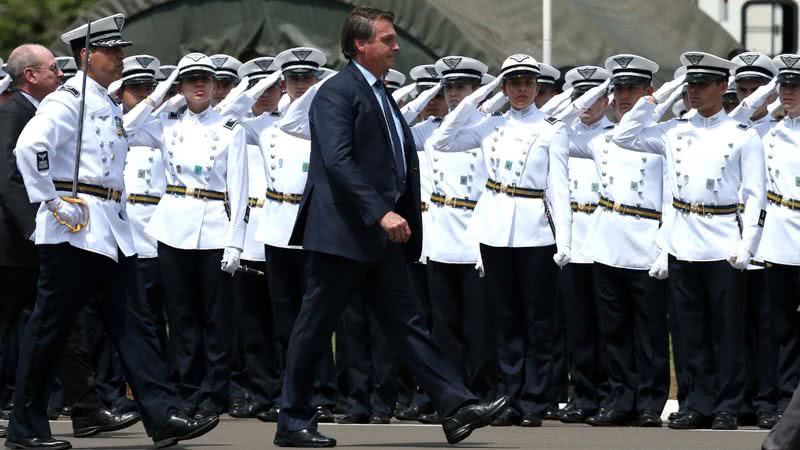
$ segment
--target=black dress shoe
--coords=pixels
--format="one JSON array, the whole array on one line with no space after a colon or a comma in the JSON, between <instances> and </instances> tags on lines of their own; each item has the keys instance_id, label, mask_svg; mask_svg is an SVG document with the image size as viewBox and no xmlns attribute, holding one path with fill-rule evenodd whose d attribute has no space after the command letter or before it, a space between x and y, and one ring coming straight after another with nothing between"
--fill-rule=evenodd
<instances>
[{"instance_id":1,"label":"black dress shoe","mask_svg":"<svg viewBox=\"0 0 800 450\"><path fill-rule=\"evenodd\" d=\"M213 417L217 417L217 414L210 410L205 408L199 408L195 413L192 418L196 421L202 421L207 419L208 418Z\"/></svg>"},{"instance_id":2,"label":"black dress shoe","mask_svg":"<svg viewBox=\"0 0 800 450\"><path fill-rule=\"evenodd\" d=\"M176 414L170 417L165 425L156 431L152 436L156 448L163 448L175 445L180 441L192 439L203 435L214 429L219 424L219 419L216 415L200 420L193 420L181 415Z\"/></svg>"},{"instance_id":3,"label":"black dress shoe","mask_svg":"<svg viewBox=\"0 0 800 450\"><path fill-rule=\"evenodd\" d=\"M420 414L420 410L419 406L415 405L411 405L405 408L399 408L395 410L394 416L399 420L413 421L418 420Z\"/></svg>"},{"instance_id":4,"label":"black dress shoe","mask_svg":"<svg viewBox=\"0 0 800 450\"><path fill-rule=\"evenodd\" d=\"M644 410L639 413L637 421L637 426L642 427L661 427L663 424L662 420L660 416L656 411L648 410Z\"/></svg>"},{"instance_id":5,"label":"black dress shoe","mask_svg":"<svg viewBox=\"0 0 800 450\"><path fill-rule=\"evenodd\" d=\"M5 420L10 420L10 419L13 409L3 409L5 410L0 411L0 419Z\"/></svg>"},{"instance_id":6,"label":"black dress shoe","mask_svg":"<svg viewBox=\"0 0 800 450\"><path fill-rule=\"evenodd\" d=\"M510 402L508 397L504 396L492 402L478 403L461 407L454 415L444 420L443 425L443 429L448 443L453 444L460 442L471 434L476 429L490 425L495 418L508 408Z\"/></svg>"},{"instance_id":7,"label":"black dress shoe","mask_svg":"<svg viewBox=\"0 0 800 450\"><path fill-rule=\"evenodd\" d=\"M561 413L558 407L558 403L550 403L545 410L544 417L545 420L560 420L561 417Z\"/></svg>"},{"instance_id":8,"label":"black dress shoe","mask_svg":"<svg viewBox=\"0 0 800 450\"><path fill-rule=\"evenodd\" d=\"M317 419L318 423L334 423L335 419L335 415L328 407L322 406L316 406Z\"/></svg>"},{"instance_id":9,"label":"black dress shoe","mask_svg":"<svg viewBox=\"0 0 800 450\"><path fill-rule=\"evenodd\" d=\"M676 420L687 412L679 410L669 414L668 419L670 422Z\"/></svg>"},{"instance_id":10,"label":"black dress shoe","mask_svg":"<svg viewBox=\"0 0 800 450\"><path fill-rule=\"evenodd\" d=\"M140 415L135 412L117 415L106 409L101 409L82 417L72 417L73 436L77 438L82 438L96 435L100 433L120 430L131 426L140 421Z\"/></svg>"},{"instance_id":11,"label":"black dress shoe","mask_svg":"<svg viewBox=\"0 0 800 450\"><path fill-rule=\"evenodd\" d=\"M594 415L596 411L585 410L585 409L573 407L574 408L568 409L564 408L561 413L560 421L563 423L585 423L588 418Z\"/></svg>"},{"instance_id":12,"label":"black dress shoe","mask_svg":"<svg viewBox=\"0 0 800 450\"><path fill-rule=\"evenodd\" d=\"M508 408L500 414L491 422L491 426L497 427L514 426L519 425L521 418L519 414L512 408Z\"/></svg>"},{"instance_id":13,"label":"black dress shoe","mask_svg":"<svg viewBox=\"0 0 800 450\"><path fill-rule=\"evenodd\" d=\"M389 415L385 414L374 414L370 417L369 422L371 424L378 424L382 425L389 424L391 423L391 419Z\"/></svg>"},{"instance_id":14,"label":"black dress shoe","mask_svg":"<svg viewBox=\"0 0 800 450\"><path fill-rule=\"evenodd\" d=\"M369 423L370 419L369 415L363 414L346 414L336 418L335 422L339 424L365 424Z\"/></svg>"},{"instance_id":15,"label":"black dress shoe","mask_svg":"<svg viewBox=\"0 0 800 450\"><path fill-rule=\"evenodd\" d=\"M709 417L702 415L698 412L689 410L685 412L676 419L671 421L668 425L669 428L674 429L697 429L708 428L711 422Z\"/></svg>"},{"instance_id":16,"label":"black dress shoe","mask_svg":"<svg viewBox=\"0 0 800 450\"><path fill-rule=\"evenodd\" d=\"M256 415L256 418L263 422L267 422L272 423L277 422L279 413L280 412L280 408L276 406L272 406L269 410L261 412Z\"/></svg>"},{"instance_id":17,"label":"black dress shoe","mask_svg":"<svg viewBox=\"0 0 800 450\"><path fill-rule=\"evenodd\" d=\"M737 416L733 414L726 411L723 411L715 415L711 426L712 430L734 430L738 429L737 420Z\"/></svg>"},{"instance_id":18,"label":"black dress shoe","mask_svg":"<svg viewBox=\"0 0 800 450\"><path fill-rule=\"evenodd\" d=\"M771 429L780 421L781 415L774 413L762 413L758 414L757 421L757 426L762 429Z\"/></svg>"},{"instance_id":19,"label":"black dress shoe","mask_svg":"<svg viewBox=\"0 0 800 450\"><path fill-rule=\"evenodd\" d=\"M52 408L48 407L47 410L47 414L48 420L52 421L57 420L60 416L60 410L55 408Z\"/></svg>"},{"instance_id":20,"label":"black dress shoe","mask_svg":"<svg viewBox=\"0 0 800 450\"><path fill-rule=\"evenodd\" d=\"M229 416L237 418L255 418L260 413L269 409L267 405L262 404L254 402L244 402L246 403L237 405L229 411Z\"/></svg>"},{"instance_id":21,"label":"black dress shoe","mask_svg":"<svg viewBox=\"0 0 800 450\"><path fill-rule=\"evenodd\" d=\"M37 438L17 439L13 441L9 439L6 440L5 447L11 449L36 449L59 450L71 449L72 447L70 442L63 440L57 440L52 438Z\"/></svg>"},{"instance_id":22,"label":"black dress shoe","mask_svg":"<svg viewBox=\"0 0 800 450\"><path fill-rule=\"evenodd\" d=\"M71 417L73 412L73 408L68 406L65 406L61 408L60 412L60 416Z\"/></svg>"},{"instance_id":23,"label":"black dress shoe","mask_svg":"<svg viewBox=\"0 0 800 450\"><path fill-rule=\"evenodd\" d=\"M520 421L520 427L541 427L543 421L542 416L534 415L524 415Z\"/></svg>"},{"instance_id":24,"label":"black dress shoe","mask_svg":"<svg viewBox=\"0 0 800 450\"><path fill-rule=\"evenodd\" d=\"M594 426L629 426L631 423L631 414L629 413L614 409L605 409L602 413L589 417L586 421L587 424Z\"/></svg>"},{"instance_id":25,"label":"black dress shoe","mask_svg":"<svg viewBox=\"0 0 800 450\"><path fill-rule=\"evenodd\" d=\"M123 414L131 412L138 412L138 406L136 402L126 397L123 397L116 401L111 409L112 413L117 414Z\"/></svg>"},{"instance_id":26,"label":"black dress shoe","mask_svg":"<svg viewBox=\"0 0 800 450\"><path fill-rule=\"evenodd\" d=\"M313 448L336 447L336 440L328 437L315 430L304 429L304 430L289 432L276 432L274 444L279 447L308 447Z\"/></svg>"},{"instance_id":27,"label":"black dress shoe","mask_svg":"<svg viewBox=\"0 0 800 450\"><path fill-rule=\"evenodd\" d=\"M424 414L420 414L418 418L418 422L425 424L442 424L443 420L438 413L434 411L435 412Z\"/></svg>"}]
</instances>

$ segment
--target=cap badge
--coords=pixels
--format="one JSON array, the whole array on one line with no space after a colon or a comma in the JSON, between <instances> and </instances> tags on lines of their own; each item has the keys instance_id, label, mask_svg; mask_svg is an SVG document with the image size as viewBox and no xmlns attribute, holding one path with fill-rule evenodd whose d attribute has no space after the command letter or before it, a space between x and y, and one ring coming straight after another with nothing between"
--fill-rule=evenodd
<instances>
[{"instance_id":1,"label":"cap badge","mask_svg":"<svg viewBox=\"0 0 800 450\"><path fill-rule=\"evenodd\" d=\"M688 54L690 55L686 55L686 59L693 65L698 65L700 61L704 58L704 55L700 54Z\"/></svg>"},{"instance_id":2,"label":"cap badge","mask_svg":"<svg viewBox=\"0 0 800 450\"><path fill-rule=\"evenodd\" d=\"M59 68L60 69L64 69L67 65L69 62L69 60L67 59L64 59L57 61L57 64Z\"/></svg>"},{"instance_id":3,"label":"cap badge","mask_svg":"<svg viewBox=\"0 0 800 450\"><path fill-rule=\"evenodd\" d=\"M597 69L595 68L585 68L581 69L577 69L577 71L584 79L588 79L596 73Z\"/></svg>"},{"instance_id":4,"label":"cap badge","mask_svg":"<svg viewBox=\"0 0 800 450\"><path fill-rule=\"evenodd\" d=\"M451 70L456 68L459 65L462 60L462 58L446 58L442 60L444 64L448 66Z\"/></svg>"},{"instance_id":5,"label":"cap badge","mask_svg":"<svg viewBox=\"0 0 800 450\"><path fill-rule=\"evenodd\" d=\"M125 23L125 17L123 16L117 16L113 18L117 27L118 31L121 31Z\"/></svg>"},{"instance_id":6,"label":"cap badge","mask_svg":"<svg viewBox=\"0 0 800 450\"><path fill-rule=\"evenodd\" d=\"M145 56L143 57L136 57L136 60L142 68L146 68L148 66L153 62L154 58Z\"/></svg>"},{"instance_id":7,"label":"cap badge","mask_svg":"<svg viewBox=\"0 0 800 450\"><path fill-rule=\"evenodd\" d=\"M175 69L173 68L169 68L161 68L160 70L164 76L169 77Z\"/></svg>"},{"instance_id":8,"label":"cap badge","mask_svg":"<svg viewBox=\"0 0 800 450\"><path fill-rule=\"evenodd\" d=\"M226 62L229 58L225 56L219 56L211 58L213 64L218 68L222 67Z\"/></svg>"},{"instance_id":9,"label":"cap badge","mask_svg":"<svg viewBox=\"0 0 800 450\"><path fill-rule=\"evenodd\" d=\"M438 78L438 73L436 69L433 67L425 67L426 72L432 77L436 78L437 76Z\"/></svg>"},{"instance_id":10,"label":"cap badge","mask_svg":"<svg viewBox=\"0 0 800 450\"><path fill-rule=\"evenodd\" d=\"M526 55L518 54L516 55L509 56L509 58L518 63L521 63L527 59L531 58L530 57Z\"/></svg>"},{"instance_id":11,"label":"cap badge","mask_svg":"<svg viewBox=\"0 0 800 450\"><path fill-rule=\"evenodd\" d=\"M305 61L312 52L311 50L293 50L292 53L297 59L301 61Z\"/></svg>"},{"instance_id":12,"label":"cap badge","mask_svg":"<svg viewBox=\"0 0 800 450\"><path fill-rule=\"evenodd\" d=\"M789 68L794 68L794 67L800 59L799 57L789 56L781 56L781 59L784 64Z\"/></svg>"},{"instance_id":13,"label":"cap badge","mask_svg":"<svg viewBox=\"0 0 800 450\"><path fill-rule=\"evenodd\" d=\"M747 65L752 65L759 57L759 55L739 55L739 58Z\"/></svg>"},{"instance_id":14,"label":"cap badge","mask_svg":"<svg viewBox=\"0 0 800 450\"><path fill-rule=\"evenodd\" d=\"M201 54L189 54L191 55L186 55L185 58L187 58L194 62L198 62L200 60L205 56Z\"/></svg>"},{"instance_id":15,"label":"cap badge","mask_svg":"<svg viewBox=\"0 0 800 450\"><path fill-rule=\"evenodd\" d=\"M266 71L268 70L271 64L271 61L267 60L258 60L254 62L261 70Z\"/></svg>"},{"instance_id":16,"label":"cap badge","mask_svg":"<svg viewBox=\"0 0 800 450\"><path fill-rule=\"evenodd\" d=\"M634 57L617 57L619 58L614 58L614 60L617 64L623 68L627 68L629 64L633 61Z\"/></svg>"}]
</instances>

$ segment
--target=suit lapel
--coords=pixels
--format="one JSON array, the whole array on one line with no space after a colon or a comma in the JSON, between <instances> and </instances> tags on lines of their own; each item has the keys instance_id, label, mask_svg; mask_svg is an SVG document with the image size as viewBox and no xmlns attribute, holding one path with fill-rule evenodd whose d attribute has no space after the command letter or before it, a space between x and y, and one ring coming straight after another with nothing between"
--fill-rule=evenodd
<instances>
[{"instance_id":1,"label":"suit lapel","mask_svg":"<svg viewBox=\"0 0 800 450\"><path fill-rule=\"evenodd\" d=\"M372 88L364 77L359 69L352 62L347 66L356 78L359 87L372 105L378 112L379 116L379 122L383 124L383 126L379 127L382 131L390 150L392 148L391 139L384 117L382 105L379 104Z\"/></svg>"},{"instance_id":2,"label":"suit lapel","mask_svg":"<svg viewBox=\"0 0 800 450\"><path fill-rule=\"evenodd\" d=\"M12 99L16 102L19 107L31 116L35 115L36 109L26 97L19 91L16 91L12 97Z\"/></svg>"}]
</instances>

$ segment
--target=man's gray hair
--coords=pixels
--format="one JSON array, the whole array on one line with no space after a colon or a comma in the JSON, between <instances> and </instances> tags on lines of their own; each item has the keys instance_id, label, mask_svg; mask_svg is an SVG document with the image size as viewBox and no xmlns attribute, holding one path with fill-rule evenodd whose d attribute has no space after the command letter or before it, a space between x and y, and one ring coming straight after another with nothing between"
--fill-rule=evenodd
<instances>
[{"instance_id":1,"label":"man's gray hair","mask_svg":"<svg viewBox=\"0 0 800 450\"><path fill-rule=\"evenodd\" d=\"M15 85L19 86L25 83L24 74L24 69L41 64L41 55L34 50L39 49L50 50L40 44L23 44L12 51L7 60L7 71L11 77Z\"/></svg>"}]
</instances>

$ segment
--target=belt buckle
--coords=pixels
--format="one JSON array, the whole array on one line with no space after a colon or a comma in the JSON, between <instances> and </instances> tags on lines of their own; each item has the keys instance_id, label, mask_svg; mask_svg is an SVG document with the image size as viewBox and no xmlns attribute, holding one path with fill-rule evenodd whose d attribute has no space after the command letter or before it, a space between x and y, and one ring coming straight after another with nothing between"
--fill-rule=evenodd
<instances>
[{"instance_id":1,"label":"belt buckle","mask_svg":"<svg viewBox=\"0 0 800 450\"><path fill-rule=\"evenodd\" d=\"M185 194L183 194L187 197L195 197L196 189L194 188L186 187L185 190Z\"/></svg>"},{"instance_id":2,"label":"belt buckle","mask_svg":"<svg viewBox=\"0 0 800 450\"><path fill-rule=\"evenodd\" d=\"M689 212L697 214L702 214L704 213L704 209L701 203L690 203L689 206Z\"/></svg>"},{"instance_id":3,"label":"belt buckle","mask_svg":"<svg viewBox=\"0 0 800 450\"><path fill-rule=\"evenodd\" d=\"M613 204L612 210L615 212L620 213L624 213L624 206L618 202L615 201Z\"/></svg>"},{"instance_id":4,"label":"belt buckle","mask_svg":"<svg viewBox=\"0 0 800 450\"><path fill-rule=\"evenodd\" d=\"M456 199L452 197L445 197L444 203L446 206L455 207L456 205Z\"/></svg>"},{"instance_id":5,"label":"belt buckle","mask_svg":"<svg viewBox=\"0 0 800 450\"><path fill-rule=\"evenodd\" d=\"M287 202L291 202L291 194L285 193L281 193L283 194L280 194L282 201Z\"/></svg>"}]
</instances>

